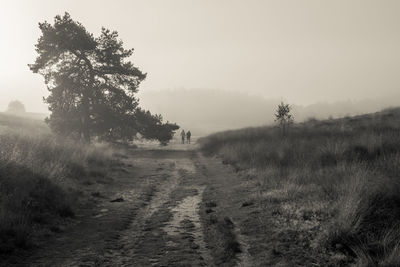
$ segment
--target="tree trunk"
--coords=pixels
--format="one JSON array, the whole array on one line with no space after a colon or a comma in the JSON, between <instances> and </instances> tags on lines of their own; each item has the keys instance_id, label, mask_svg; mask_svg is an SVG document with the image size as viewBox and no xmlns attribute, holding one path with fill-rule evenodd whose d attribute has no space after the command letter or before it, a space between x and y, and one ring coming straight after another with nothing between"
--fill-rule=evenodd
<instances>
[{"instance_id":1,"label":"tree trunk","mask_svg":"<svg viewBox=\"0 0 400 267\"><path fill-rule=\"evenodd\" d=\"M89 70L90 79L90 83L86 85L82 94L82 129L83 137L85 142L90 143L90 106L89 95L93 95L92 94L88 94L88 91L91 90L91 87L94 86L95 81L94 76L94 70L92 65L90 61L85 55L83 52L72 51L78 58L84 61L87 66Z\"/></svg>"},{"instance_id":2,"label":"tree trunk","mask_svg":"<svg viewBox=\"0 0 400 267\"><path fill-rule=\"evenodd\" d=\"M89 104L89 100L86 94L83 95L82 104L82 130L83 138L86 143L90 143L90 123Z\"/></svg>"}]
</instances>

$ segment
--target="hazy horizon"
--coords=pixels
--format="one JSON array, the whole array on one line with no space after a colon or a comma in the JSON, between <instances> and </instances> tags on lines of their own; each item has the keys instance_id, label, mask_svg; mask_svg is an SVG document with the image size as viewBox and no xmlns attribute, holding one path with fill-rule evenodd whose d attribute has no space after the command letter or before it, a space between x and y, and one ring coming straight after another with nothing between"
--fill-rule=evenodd
<instances>
[{"instance_id":1,"label":"hazy horizon","mask_svg":"<svg viewBox=\"0 0 400 267\"><path fill-rule=\"evenodd\" d=\"M400 53L397 49L400 45L400 18L397 14L400 2L394 1L332 1L328 2L312 1L182 1L115 1L111 3L94 1L59 1L42 0L38 1L2 1L0 28L2 34L0 71L2 75L0 82L0 110L5 110L9 101L18 99L24 103L29 112L48 112L41 98L48 93L41 76L30 72L27 64L32 63L36 56L34 46L40 34L38 23L46 20L52 23L55 15L69 12L74 20L81 22L90 32L97 36L102 26L118 31L126 47L136 49L131 59L135 65L149 74L138 90L142 92L184 88L216 89L231 92L239 92L271 99L282 99L295 105L308 105L319 102L358 101L378 98L383 95L397 97L400 81ZM175 106L180 103L168 103Z\"/></svg>"},{"instance_id":2,"label":"hazy horizon","mask_svg":"<svg viewBox=\"0 0 400 267\"><path fill-rule=\"evenodd\" d=\"M237 129L247 127L253 127L274 124L274 115L277 107L281 99L269 99L261 96L238 92L210 89L175 89L171 90L161 90L157 91L151 90L143 91L138 94L140 101L140 106L145 109L150 111L154 114L162 114L164 121L176 122L183 129L192 131L196 136L200 136L220 131ZM320 119L337 118L377 112L389 107L393 107L400 106L400 94L395 97L391 96L382 96L378 98L366 98L362 100L352 101L351 100L331 102L318 102L307 105L303 105L291 104L292 108L292 114L296 122L302 122L311 118ZM29 113L29 109L25 115L31 118L42 119L50 113Z\"/></svg>"},{"instance_id":3,"label":"hazy horizon","mask_svg":"<svg viewBox=\"0 0 400 267\"><path fill-rule=\"evenodd\" d=\"M255 126L268 125L274 123L274 116L277 106L282 100L278 98L267 98L240 92L232 92L220 90L200 89L194 90L177 89L173 90L145 91L139 94L142 107L150 110L154 113L162 114L164 119L169 121L176 122L185 130L189 129L194 133L201 135L219 131ZM355 101L317 102L312 104L306 105L291 104L292 108L292 113L296 122L301 122L310 118L322 119L326 119L331 117L336 118L376 112L388 107L393 107L400 106L400 94L396 97L386 96L382 96L378 98L367 98Z\"/></svg>"}]
</instances>

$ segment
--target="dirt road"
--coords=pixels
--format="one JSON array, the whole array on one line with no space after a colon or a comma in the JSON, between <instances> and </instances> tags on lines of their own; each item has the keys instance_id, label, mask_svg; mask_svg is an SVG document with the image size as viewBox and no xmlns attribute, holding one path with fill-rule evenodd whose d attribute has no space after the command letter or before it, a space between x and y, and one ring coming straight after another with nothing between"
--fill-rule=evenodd
<instances>
[{"instance_id":1,"label":"dirt road","mask_svg":"<svg viewBox=\"0 0 400 267\"><path fill-rule=\"evenodd\" d=\"M217 200L224 197L214 198L210 192L215 189L215 174L210 163L212 159L205 159L195 150L195 146L183 145L176 145L161 149L147 146L129 150L125 155L120 155L120 160L124 163L115 167L110 174L111 179L107 181L102 180L83 189L83 193L92 196L77 209L75 218L54 237L34 250L33 255L25 255L12 260L6 265L23 266L214 266L218 265L233 266L250 266L245 241L241 239L242 245L237 242L240 238L240 230L230 218L218 214L219 205Z\"/></svg>"}]
</instances>

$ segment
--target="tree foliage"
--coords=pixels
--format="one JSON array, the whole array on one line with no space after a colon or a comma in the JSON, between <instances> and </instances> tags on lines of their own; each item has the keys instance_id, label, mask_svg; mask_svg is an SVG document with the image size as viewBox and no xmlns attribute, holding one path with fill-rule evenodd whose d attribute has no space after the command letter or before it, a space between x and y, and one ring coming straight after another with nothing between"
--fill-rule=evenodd
<instances>
[{"instance_id":1,"label":"tree foliage","mask_svg":"<svg viewBox=\"0 0 400 267\"><path fill-rule=\"evenodd\" d=\"M137 118L138 126L143 137L147 139L156 140L160 141L161 144L166 145L168 141L172 139L174 132L180 127L177 125L172 123L166 122L168 123L162 123L162 115L152 115L149 111L145 111L140 109L138 109L136 114Z\"/></svg>"},{"instance_id":2,"label":"tree foliage","mask_svg":"<svg viewBox=\"0 0 400 267\"><path fill-rule=\"evenodd\" d=\"M134 49L125 49L122 42L118 37L118 32L102 28L100 36L96 37L89 33L82 24L73 20L67 12L62 16L56 16L53 25L47 22L39 23L39 27L42 33L36 45L37 56L35 63L28 66L33 72L43 75L50 94L44 101L48 103L51 114L47 121L53 131L59 134L82 138L89 142L92 136L109 139L128 138L140 131L137 119L141 117L143 112L138 107L138 101L134 96L141 82L146 78L146 74L141 71L129 61ZM159 118L149 113L149 117Z\"/></svg>"},{"instance_id":3,"label":"tree foliage","mask_svg":"<svg viewBox=\"0 0 400 267\"><path fill-rule=\"evenodd\" d=\"M26 112L25 107L23 103L17 100L13 100L15 101L11 101L8 105L7 112L12 113L18 114Z\"/></svg>"},{"instance_id":4,"label":"tree foliage","mask_svg":"<svg viewBox=\"0 0 400 267\"><path fill-rule=\"evenodd\" d=\"M286 134L287 131L289 126L293 123L294 119L292 115L290 113L292 108L291 107L289 104L284 104L286 103L282 102L278 105L278 107L275 114L275 121L278 122L278 123L281 128L283 133Z\"/></svg>"}]
</instances>

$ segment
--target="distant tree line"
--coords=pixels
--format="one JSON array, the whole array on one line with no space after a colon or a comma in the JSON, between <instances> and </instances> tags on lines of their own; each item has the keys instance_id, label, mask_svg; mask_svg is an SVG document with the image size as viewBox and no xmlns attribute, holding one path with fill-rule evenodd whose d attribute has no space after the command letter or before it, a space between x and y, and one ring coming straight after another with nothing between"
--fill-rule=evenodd
<instances>
[{"instance_id":1,"label":"distant tree line","mask_svg":"<svg viewBox=\"0 0 400 267\"><path fill-rule=\"evenodd\" d=\"M96 38L86 30L82 24L72 19L69 14L65 12L64 16L56 16L53 25L47 22L39 23L41 34L36 45L36 51L38 55L34 63L29 65L30 69L35 73L42 74L50 94L44 100L49 106L51 114L46 120L52 130L58 134L82 139L89 143L93 136L107 140L131 139L139 133L145 138L158 140L162 143L168 142L179 127L175 124L163 122L161 115L155 115L138 107L138 100L135 95L141 82L146 78L146 74L141 71L128 60L134 49L125 49L122 42L118 37L118 32L102 28L100 36Z\"/></svg>"}]
</instances>

